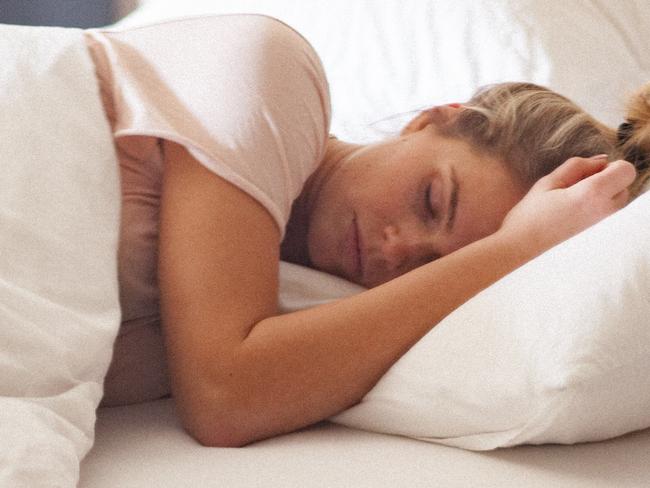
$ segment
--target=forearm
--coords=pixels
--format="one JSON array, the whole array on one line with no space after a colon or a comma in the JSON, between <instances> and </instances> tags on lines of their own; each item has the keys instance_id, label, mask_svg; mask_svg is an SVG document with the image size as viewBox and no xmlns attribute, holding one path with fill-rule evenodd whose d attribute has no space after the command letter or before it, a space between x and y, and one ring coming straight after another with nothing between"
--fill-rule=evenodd
<instances>
[{"instance_id":1,"label":"forearm","mask_svg":"<svg viewBox=\"0 0 650 488\"><path fill-rule=\"evenodd\" d=\"M229 367L216 371L213 378L219 392L228 391L231 403L228 409L229 425L237 427L237 431L229 434L240 444L297 429L328 417L360 401L394 362L449 313L471 297L532 257L494 235L373 289L347 299L294 313L267 318L256 324L234 352Z\"/></svg>"}]
</instances>

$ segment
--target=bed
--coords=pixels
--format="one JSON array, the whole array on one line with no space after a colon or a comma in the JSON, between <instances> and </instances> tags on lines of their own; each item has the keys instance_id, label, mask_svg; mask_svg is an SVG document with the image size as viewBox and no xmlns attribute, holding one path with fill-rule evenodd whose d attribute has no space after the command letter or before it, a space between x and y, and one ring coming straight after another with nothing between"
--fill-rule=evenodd
<instances>
[{"instance_id":1,"label":"bed","mask_svg":"<svg viewBox=\"0 0 650 488\"><path fill-rule=\"evenodd\" d=\"M434 419L413 408L405 421L385 422L387 403L397 405L400 388L410 388L406 398L422 383L409 383L399 373L419 368L418 361L401 361L355 410L296 432L237 448L204 448L182 430L171 399L98 410L94 443L80 465L79 488L172 486L391 487L395 486L492 487L642 487L650 485L650 398L648 341L620 343L621 349L639 355L633 372L626 370L625 382L617 375L557 414L530 394L514 407L515 400L505 395L484 414L499 427L478 438L443 425L445 435L423 434ZM246 12L270 15L297 29L318 51L329 77L333 110L331 133L355 142L369 142L394 133L415 112L432 104L464 101L479 85L506 80L526 80L549 86L570 97L606 123L616 126L623 120L624 99L650 77L650 48L645 37L650 27L650 14L643 0L555 2L541 0L443 1L405 0L304 2L299 0L185 0L147 0L116 26L134 26L181 16ZM282 263L283 309L290 310L360 291L349 284ZM462 323L478 310L499 309L518 289L517 275L479 297L478 304L463 309L453 320ZM639 300L638 312L618 315L616 325L635 324L622 336L648 338L648 286L629 294ZM550 419L543 428L510 430L507 438L494 435L510 417L529 415L534 408ZM527 273L584 251L585 244L603 238L597 231L551 255ZM648 254L640 247L625 265L637 270L645 286L650 277ZM427 343L453 344L453 327L446 324ZM483 398L491 396L493 384L480 377L472 384L470 370L462 370L476 390L487 383ZM481 421L477 405L467 410L465 425ZM609 277L584 273L586 280L618 279L627 286L620 274ZM585 320L591 320L599 310L587 300ZM622 233L633 222L620 219L612 224ZM565 382L552 390L564 394L574 386ZM635 207L638 219L646 218L641 203ZM528 380L506 375L501 382ZM596 263L598 250L583 259ZM583 335L590 331L580 325L573 330ZM530 307L522 306L520 314L530 313ZM633 297L621 297L625 307ZM512 367L507 361L494 368Z\"/></svg>"},{"instance_id":2,"label":"bed","mask_svg":"<svg viewBox=\"0 0 650 488\"><path fill-rule=\"evenodd\" d=\"M321 423L304 430L237 449L201 447L183 432L174 414L172 400L164 400L145 404L99 410L95 446L83 462L79 486L84 488L135 487L259 487L425 487L438 486L448 488L482 487L577 488L639 488L648 486L650 471L647 460L650 449L650 431L639 432L603 442L566 446L523 446L487 452L476 452L399 437L357 430L330 423Z\"/></svg>"}]
</instances>

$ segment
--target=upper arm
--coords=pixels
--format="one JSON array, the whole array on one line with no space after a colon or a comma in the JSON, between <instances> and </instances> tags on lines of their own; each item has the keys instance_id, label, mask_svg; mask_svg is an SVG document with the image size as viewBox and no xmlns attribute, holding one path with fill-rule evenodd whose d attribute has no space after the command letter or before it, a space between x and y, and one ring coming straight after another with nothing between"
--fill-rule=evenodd
<instances>
[{"instance_id":1,"label":"upper arm","mask_svg":"<svg viewBox=\"0 0 650 488\"><path fill-rule=\"evenodd\" d=\"M133 63L123 84L138 93L141 108L136 126L125 128L181 142L190 150L166 141L161 202L158 271L163 329L171 386L185 427L195 435L212 420L205 407L222 409L238 404L227 396L245 393L235 379L233 364L240 362L239 370L255 376L254 366L258 359L240 354L240 346L255 324L277 313L278 268L282 225L288 221L293 201L325 151L329 122L329 97L325 75L314 50L292 30L275 20L259 16L227 16L174 22L165 27L133 31L114 46L135 46L146 57L150 72L142 72L141 58L124 53L122 60ZM175 48L180 28L189 35L197 53L209 53L208 60L185 55L192 47L179 51Z\"/></svg>"},{"instance_id":2,"label":"upper arm","mask_svg":"<svg viewBox=\"0 0 650 488\"><path fill-rule=\"evenodd\" d=\"M200 437L201 421L195 416L204 409L208 397L228 394L212 382L215 373L228 375L229 359L255 323L277 313L278 273L280 232L273 218L256 200L202 166L181 146L166 141L160 221L159 260L159 281L163 327L172 389L184 426Z\"/></svg>"}]
</instances>

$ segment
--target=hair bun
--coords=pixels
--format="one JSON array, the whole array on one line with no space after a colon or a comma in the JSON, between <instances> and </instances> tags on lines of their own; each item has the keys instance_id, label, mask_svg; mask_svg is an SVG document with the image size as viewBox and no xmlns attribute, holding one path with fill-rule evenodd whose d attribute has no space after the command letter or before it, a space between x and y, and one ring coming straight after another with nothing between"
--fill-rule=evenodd
<instances>
[{"instance_id":1,"label":"hair bun","mask_svg":"<svg viewBox=\"0 0 650 488\"><path fill-rule=\"evenodd\" d=\"M647 83L630 98L627 109L626 123L630 125L628 127L629 133L625 142L638 147L641 151L646 153L650 152L650 83Z\"/></svg>"},{"instance_id":2,"label":"hair bun","mask_svg":"<svg viewBox=\"0 0 650 488\"><path fill-rule=\"evenodd\" d=\"M632 194L650 179L650 83L647 83L632 96L628 103L626 121L619 126L618 135L619 146L624 158L634 164L639 174L637 180L633 186Z\"/></svg>"}]
</instances>

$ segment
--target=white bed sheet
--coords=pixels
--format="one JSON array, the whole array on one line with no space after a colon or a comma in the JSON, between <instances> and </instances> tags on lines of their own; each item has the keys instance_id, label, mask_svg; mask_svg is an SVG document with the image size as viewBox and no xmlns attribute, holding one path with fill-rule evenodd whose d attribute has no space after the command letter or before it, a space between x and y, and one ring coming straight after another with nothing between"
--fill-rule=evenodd
<instances>
[{"instance_id":1,"label":"white bed sheet","mask_svg":"<svg viewBox=\"0 0 650 488\"><path fill-rule=\"evenodd\" d=\"M324 422L303 430L252 444L244 448L207 448L199 445L183 431L174 413L172 399L125 407L103 408L99 410L95 445L82 463L80 488L145 488L221 487L232 488L257 487L318 488L351 487L360 488L405 487L558 488L639 488L650 486L650 429L602 442L566 446L562 445L523 446L486 452L475 452L399 437L362 431Z\"/></svg>"}]
</instances>

